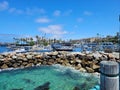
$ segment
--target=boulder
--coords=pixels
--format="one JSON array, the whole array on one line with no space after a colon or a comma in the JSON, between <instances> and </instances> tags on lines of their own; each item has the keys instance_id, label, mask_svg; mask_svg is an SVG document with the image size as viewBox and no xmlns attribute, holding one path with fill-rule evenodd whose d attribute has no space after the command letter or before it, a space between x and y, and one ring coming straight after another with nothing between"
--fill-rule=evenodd
<instances>
[{"instance_id":1,"label":"boulder","mask_svg":"<svg viewBox=\"0 0 120 90\"><path fill-rule=\"evenodd\" d=\"M3 59L4 58L3 55L0 55L0 59Z\"/></svg>"},{"instance_id":2,"label":"boulder","mask_svg":"<svg viewBox=\"0 0 120 90\"><path fill-rule=\"evenodd\" d=\"M22 65L25 66L29 63L27 62L23 62Z\"/></svg>"},{"instance_id":3,"label":"boulder","mask_svg":"<svg viewBox=\"0 0 120 90\"><path fill-rule=\"evenodd\" d=\"M28 61L28 59L26 58L21 59L24 61Z\"/></svg>"},{"instance_id":4,"label":"boulder","mask_svg":"<svg viewBox=\"0 0 120 90\"><path fill-rule=\"evenodd\" d=\"M94 70L92 68L86 67L87 72L90 73L94 73Z\"/></svg>"},{"instance_id":5,"label":"boulder","mask_svg":"<svg viewBox=\"0 0 120 90\"><path fill-rule=\"evenodd\" d=\"M18 57L14 55L13 54L12 59L16 60L17 58Z\"/></svg>"},{"instance_id":6,"label":"boulder","mask_svg":"<svg viewBox=\"0 0 120 90\"><path fill-rule=\"evenodd\" d=\"M100 66L98 65L93 64L92 69L96 69L95 70L100 68Z\"/></svg>"},{"instance_id":7,"label":"boulder","mask_svg":"<svg viewBox=\"0 0 120 90\"><path fill-rule=\"evenodd\" d=\"M27 55L26 58L30 60L31 58L32 60L33 55Z\"/></svg>"},{"instance_id":8,"label":"boulder","mask_svg":"<svg viewBox=\"0 0 120 90\"><path fill-rule=\"evenodd\" d=\"M41 59L42 57L42 55L36 55L35 58L37 59Z\"/></svg>"},{"instance_id":9,"label":"boulder","mask_svg":"<svg viewBox=\"0 0 120 90\"><path fill-rule=\"evenodd\" d=\"M8 68L7 64L3 64L1 67L1 69L5 69Z\"/></svg>"},{"instance_id":10,"label":"boulder","mask_svg":"<svg viewBox=\"0 0 120 90\"><path fill-rule=\"evenodd\" d=\"M56 51L54 52L52 52L47 55L56 56L58 55L58 52Z\"/></svg>"},{"instance_id":11,"label":"boulder","mask_svg":"<svg viewBox=\"0 0 120 90\"><path fill-rule=\"evenodd\" d=\"M13 63L13 67L16 68L19 66L15 63L14 65Z\"/></svg>"},{"instance_id":12,"label":"boulder","mask_svg":"<svg viewBox=\"0 0 120 90\"><path fill-rule=\"evenodd\" d=\"M86 69L82 68L78 69L82 72L86 72Z\"/></svg>"},{"instance_id":13,"label":"boulder","mask_svg":"<svg viewBox=\"0 0 120 90\"><path fill-rule=\"evenodd\" d=\"M34 64L30 63L25 66L26 67L30 67Z\"/></svg>"}]
</instances>

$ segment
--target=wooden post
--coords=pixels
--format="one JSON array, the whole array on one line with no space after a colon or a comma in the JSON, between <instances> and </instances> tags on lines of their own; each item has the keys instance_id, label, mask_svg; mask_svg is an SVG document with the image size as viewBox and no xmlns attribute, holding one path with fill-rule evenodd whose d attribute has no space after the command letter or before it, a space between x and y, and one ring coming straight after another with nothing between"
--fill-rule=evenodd
<instances>
[{"instance_id":1,"label":"wooden post","mask_svg":"<svg viewBox=\"0 0 120 90\"><path fill-rule=\"evenodd\" d=\"M100 75L100 90L119 90L119 64L117 62L111 61L101 61L100 66L100 70L101 74Z\"/></svg>"}]
</instances>

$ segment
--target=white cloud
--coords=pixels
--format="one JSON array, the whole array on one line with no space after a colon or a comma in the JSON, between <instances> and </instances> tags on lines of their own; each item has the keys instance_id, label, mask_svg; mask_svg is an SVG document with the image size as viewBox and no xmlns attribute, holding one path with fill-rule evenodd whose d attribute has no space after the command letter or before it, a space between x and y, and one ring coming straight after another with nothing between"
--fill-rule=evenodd
<instances>
[{"instance_id":1,"label":"white cloud","mask_svg":"<svg viewBox=\"0 0 120 90\"><path fill-rule=\"evenodd\" d=\"M8 2L4 1L0 3L0 11L6 10L10 7L9 6Z\"/></svg>"},{"instance_id":2,"label":"white cloud","mask_svg":"<svg viewBox=\"0 0 120 90\"><path fill-rule=\"evenodd\" d=\"M88 11L84 11L84 13L83 14L87 16L93 15L92 14L92 12Z\"/></svg>"},{"instance_id":3,"label":"white cloud","mask_svg":"<svg viewBox=\"0 0 120 90\"><path fill-rule=\"evenodd\" d=\"M63 36L61 35L67 34L67 31L63 30L63 27L60 25L49 25L46 27L40 27L38 30L42 32L47 34L51 34L53 39L53 37L56 38L56 37L59 38Z\"/></svg>"},{"instance_id":4,"label":"white cloud","mask_svg":"<svg viewBox=\"0 0 120 90\"><path fill-rule=\"evenodd\" d=\"M83 20L83 18L78 18L77 20L78 22L82 22Z\"/></svg>"},{"instance_id":5,"label":"white cloud","mask_svg":"<svg viewBox=\"0 0 120 90\"><path fill-rule=\"evenodd\" d=\"M54 11L53 15L56 16L60 16L61 15L61 11L59 10L55 10L57 11Z\"/></svg>"},{"instance_id":6,"label":"white cloud","mask_svg":"<svg viewBox=\"0 0 120 90\"><path fill-rule=\"evenodd\" d=\"M37 23L47 23L51 22L51 20L47 18L39 18L35 20Z\"/></svg>"}]
</instances>

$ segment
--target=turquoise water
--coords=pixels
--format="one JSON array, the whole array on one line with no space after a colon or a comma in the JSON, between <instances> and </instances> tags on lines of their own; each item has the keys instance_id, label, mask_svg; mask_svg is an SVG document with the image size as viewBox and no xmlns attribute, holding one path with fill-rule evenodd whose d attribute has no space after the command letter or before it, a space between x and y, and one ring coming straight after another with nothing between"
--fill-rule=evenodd
<instances>
[{"instance_id":1,"label":"turquoise water","mask_svg":"<svg viewBox=\"0 0 120 90\"><path fill-rule=\"evenodd\" d=\"M49 90L74 90L72 89L76 86L80 88L80 90L88 90L92 88L96 85L98 85L98 81L99 81L97 77L88 74L84 74L77 71L73 70L69 68L65 68L65 67L58 65L54 65L56 66L42 66L29 68L16 70L6 71L4 71L0 72L0 90L45 90L43 89L37 89L37 87L38 87L44 84L44 85L49 87Z\"/></svg>"}]
</instances>

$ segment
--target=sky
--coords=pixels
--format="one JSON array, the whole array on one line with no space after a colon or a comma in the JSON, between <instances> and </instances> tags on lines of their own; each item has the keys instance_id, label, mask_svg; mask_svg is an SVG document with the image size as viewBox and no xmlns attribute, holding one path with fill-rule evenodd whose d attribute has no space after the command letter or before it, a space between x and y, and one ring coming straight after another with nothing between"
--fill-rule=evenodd
<instances>
[{"instance_id":1,"label":"sky","mask_svg":"<svg viewBox=\"0 0 120 90\"><path fill-rule=\"evenodd\" d=\"M99 33L101 37L105 37L107 35L115 35L119 30L119 25L118 17L120 14L120 0L0 0L0 41L9 40L10 38L17 37L33 37L37 35L46 37L47 38L54 38L67 40L70 39L78 39L92 37L96 37L98 32Z\"/></svg>"}]
</instances>

